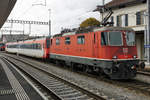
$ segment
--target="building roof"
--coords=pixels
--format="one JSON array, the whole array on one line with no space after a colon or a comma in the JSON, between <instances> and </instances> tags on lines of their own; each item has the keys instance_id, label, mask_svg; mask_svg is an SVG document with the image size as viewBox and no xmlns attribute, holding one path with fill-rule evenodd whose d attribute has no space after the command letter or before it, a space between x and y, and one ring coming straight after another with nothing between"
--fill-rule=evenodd
<instances>
[{"instance_id":1,"label":"building roof","mask_svg":"<svg viewBox=\"0 0 150 100\"><path fill-rule=\"evenodd\" d=\"M17 0L0 0L0 29L4 23L9 15L15 4Z\"/></svg>"},{"instance_id":2,"label":"building roof","mask_svg":"<svg viewBox=\"0 0 150 100\"><path fill-rule=\"evenodd\" d=\"M148 0L112 0L112 1L106 4L105 6L108 8L117 8L115 7L119 8L117 7L123 7L127 5L139 4L140 3L144 3Z\"/></svg>"},{"instance_id":3,"label":"building roof","mask_svg":"<svg viewBox=\"0 0 150 100\"><path fill-rule=\"evenodd\" d=\"M113 0L111 1L106 4L105 3L105 8L109 8L114 9L122 8L127 6L131 6L137 4L146 3L147 0ZM101 8L103 8L103 6L98 5L96 9L92 11L100 11L101 13Z\"/></svg>"}]
</instances>

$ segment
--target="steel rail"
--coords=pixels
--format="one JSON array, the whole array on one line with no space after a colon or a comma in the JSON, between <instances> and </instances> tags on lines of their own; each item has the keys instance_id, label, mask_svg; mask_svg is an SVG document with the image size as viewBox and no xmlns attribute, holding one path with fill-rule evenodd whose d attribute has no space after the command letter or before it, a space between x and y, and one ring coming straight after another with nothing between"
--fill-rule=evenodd
<instances>
[{"instance_id":1,"label":"steel rail","mask_svg":"<svg viewBox=\"0 0 150 100\"><path fill-rule=\"evenodd\" d=\"M137 74L142 74L143 75L150 76L150 72L149 72L137 71Z\"/></svg>"}]
</instances>

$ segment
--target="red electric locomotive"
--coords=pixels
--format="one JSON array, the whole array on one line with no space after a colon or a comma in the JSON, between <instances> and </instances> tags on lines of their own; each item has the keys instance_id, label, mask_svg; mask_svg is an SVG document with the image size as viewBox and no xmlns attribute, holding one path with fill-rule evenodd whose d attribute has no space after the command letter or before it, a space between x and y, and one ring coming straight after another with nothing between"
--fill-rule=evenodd
<instances>
[{"instance_id":1,"label":"red electric locomotive","mask_svg":"<svg viewBox=\"0 0 150 100\"><path fill-rule=\"evenodd\" d=\"M79 33L71 32L62 34L54 37L52 40L50 51L50 58L53 59L63 61L71 66L75 68L82 68L82 70L87 71L95 71L99 73L103 72L107 75L112 79L128 79L132 78L136 76L136 66L139 65L139 60L137 57L137 52L135 44L135 35L134 31L130 28L114 27L104 27L100 28L94 28L92 32L84 33Z\"/></svg>"},{"instance_id":2,"label":"red electric locomotive","mask_svg":"<svg viewBox=\"0 0 150 100\"><path fill-rule=\"evenodd\" d=\"M108 15L102 20L101 25L100 27L87 28L87 30L84 30L80 29L73 32L69 32L61 34L55 35L52 40L51 43L50 54L50 58L61 62L69 65L74 69L80 69L87 72L94 72L103 73L110 77L112 79L130 79L135 77L136 75L136 67L139 66L140 61L137 56L137 52L135 44L135 35L134 31L130 28L117 27L113 27L113 22L108 22L108 20L113 13L111 9L110 8L106 9L106 8L102 6L99 10L101 13L108 12ZM144 66L144 62L140 65Z\"/></svg>"}]
</instances>

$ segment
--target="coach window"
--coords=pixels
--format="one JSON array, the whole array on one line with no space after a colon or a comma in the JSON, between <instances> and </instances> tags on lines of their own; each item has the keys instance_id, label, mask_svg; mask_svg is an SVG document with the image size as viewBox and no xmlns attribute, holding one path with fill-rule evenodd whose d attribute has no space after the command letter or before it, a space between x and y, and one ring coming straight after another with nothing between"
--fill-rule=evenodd
<instances>
[{"instance_id":1,"label":"coach window","mask_svg":"<svg viewBox=\"0 0 150 100\"><path fill-rule=\"evenodd\" d=\"M101 35L101 45L108 45L108 33L106 32L102 32Z\"/></svg>"},{"instance_id":2,"label":"coach window","mask_svg":"<svg viewBox=\"0 0 150 100\"><path fill-rule=\"evenodd\" d=\"M41 44L35 44L37 45L37 49L41 49Z\"/></svg>"},{"instance_id":3,"label":"coach window","mask_svg":"<svg viewBox=\"0 0 150 100\"><path fill-rule=\"evenodd\" d=\"M65 44L69 45L70 43L70 37L66 37L65 40Z\"/></svg>"},{"instance_id":4,"label":"coach window","mask_svg":"<svg viewBox=\"0 0 150 100\"><path fill-rule=\"evenodd\" d=\"M58 37L56 40L56 45L59 45L60 43L60 39Z\"/></svg>"},{"instance_id":5,"label":"coach window","mask_svg":"<svg viewBox=\"0 0 150 100\"><path fill-rule=\"evenodd\" d=\"M39 44L39 49L42 49L41 44Z\"/></svg>"},{"instance_id":6,"label":"coach window","mask_svg":"<svg viewBox=\"0 0 150 100\"><path fill-rule=\"evenodd\" d=\"M35 48L36 50L36 44L32 44L34 50Z\"/></svg>"},{"instance_id":7,"label":"coach window","mask_svg":"<svg viewBox=\"0 0 150 100\"><path fill-rule=\"evenodd\" d=\"M85 42L85 36L78 36L77 39L77 43L80 44L84 44Z\"/></svg>"}]
</instances>

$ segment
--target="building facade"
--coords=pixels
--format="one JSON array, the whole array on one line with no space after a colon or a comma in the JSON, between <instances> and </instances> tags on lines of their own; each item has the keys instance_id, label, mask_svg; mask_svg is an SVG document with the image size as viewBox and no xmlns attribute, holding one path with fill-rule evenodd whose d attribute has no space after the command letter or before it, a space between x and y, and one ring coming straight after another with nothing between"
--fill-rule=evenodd
<instances>
[{"instance_id":1,"label":"building facade","mask_svg":"<svg viewBox=\"0 0 150 100\"><path fill-rule=\"evenodd\" d=\"M145 56L144 43L144 34L146 27L147 16L146 15L147 9L147 5L146 0L111 0L113 1L109 2L104 6L107 8L111 8L113 12L112 16L110 17L109 21L114 22L114 26L130 27L130 28L134 29L134 30L136 34L136 44L138 53L138 57L143 60L145 59L146 55ZM106 12L102 14L104 15L103 16L105 16L109 13L107 12ZM97 12L99 8L97 6ZM99 18L101 18L102 21L102 16Z\"/></svg>"}]
</instances>

